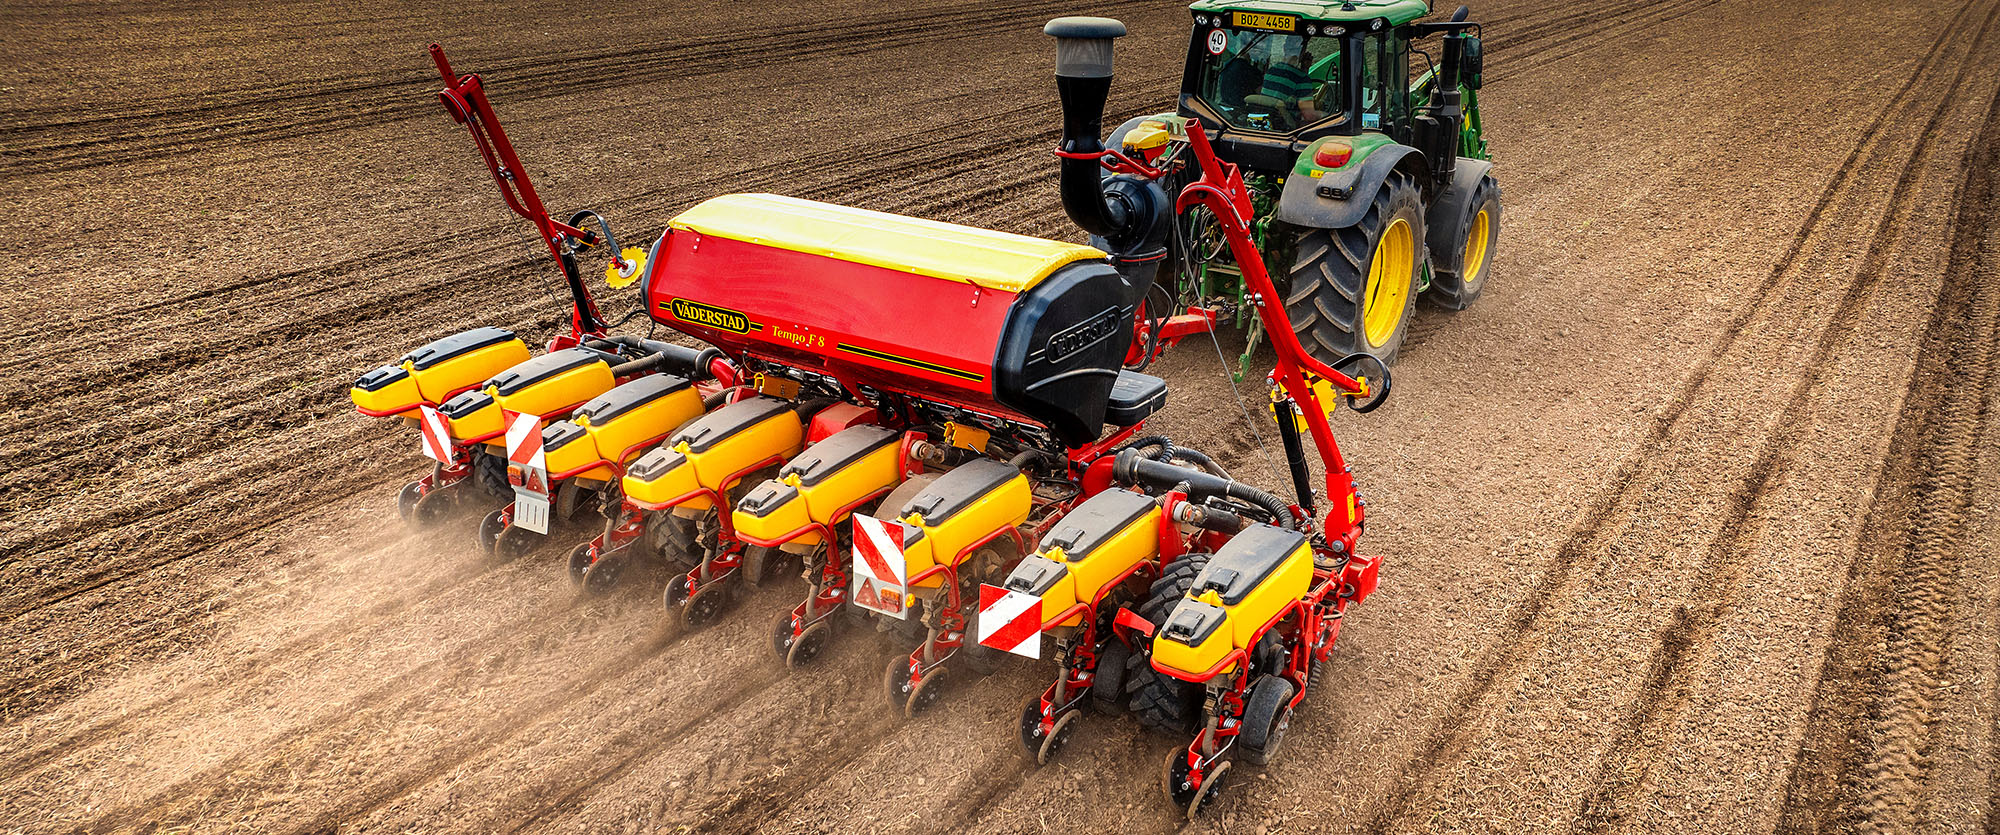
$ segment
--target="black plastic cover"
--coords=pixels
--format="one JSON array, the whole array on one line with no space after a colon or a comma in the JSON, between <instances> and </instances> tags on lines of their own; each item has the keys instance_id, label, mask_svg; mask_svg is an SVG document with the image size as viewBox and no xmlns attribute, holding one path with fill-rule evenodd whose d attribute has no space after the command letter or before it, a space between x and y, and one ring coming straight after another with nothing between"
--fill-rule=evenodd
<instances>
[{"instance_id":1,"label":"black plastic cover","mask_svg":"<svg viewBox=\"0 0 2000 835\"><path fill-rule=\"evenodd\" d=\"M1210 589L1217 591L1224 603L1233 606L1240 602L1306 542L1305 534L1265 524L1252 524L1230 539L1211 559L1208 565L1196 578L1189 594L1195 597Z\"/></svg>"},{"instance_id":2,"label":"black plastic cover","mask_svg":"<svg viewBox=\"0 0 2000 835\"><path fill-rule=\"evenodd\" d=\"M449 399L440 405L440 412L450 419L461 419L489 406L493 405L494 399L483 391L475 390L468 390Z\"/></svg>"},{"instance_id":3,"label":"black plastic cover","mask_svg":"<svg viewBox=\"0 0 2000 835\"><path fill-rule=\"evenodd\" d=\"M1042 550L1058 547L1063 548L1066 561L1079 562L1113 536L1158 509L1158 505L1148 497L1120 489L1108 489L1086 500L1061 519L1057 526L1044 536L1040 544Z\"/></svg>"},{"instance_id":4,"label":"black plastic cover","mask_svg":"<svg viewBox=\"0 0 2000 835\"><path fill-rule=\"evenodd\" d=\"M862 425L848 428L834 434L809 447L782 468L780 475L798 474L803 485L812 486L880 449L896 442L901 434L879 426Z\"/></svg>"},{"instance_id":5,"label":"black plastic cover","mask_svg":"<svg viewBox=\"0 0 2000 835\"><path fill-rule=\"evenodd\" d=\"M1069 572L1068 566L1039 555L1031 555L1022 560L1004 581L1003 586L1006 590L1018 591L1038 596L1044 594Z\"/></svg>"},{"instance_id":6,"label":"black plastic cover","mask_svg":"<svg viewBox=\"0 0 2000 835\"><path fill-rule=\"evenodd\" d=\"M981 497L1022 476L1018 468L1000 461L982 458L968 462L943 474L920 494L909 501L896 514L899 519L913 512L919 513L927 525L936 526L973 504Z\"/></svg>"},{"instance_id":7,"label":"black plastic cover","mask_svg":"<svg viewBox=\"0 0 2000 835\"><path fill-rule=\"evenodd\" d=\"M734 505L735 511L744 512L756 518L763 518L776 509L799 497L797 489L776 480L768 480L759 484Z\"/></svg>"},{"instance_id":8,"label":"black plastic cover","mask_svg":"<svg viewBox=\"0 0 2000 835\"><path fill-rule=\"evenodd\" d=\"M543 429L543 444L545 450L557 450L586 435L586 429L566 420L553 423Z\"/></svg>"},{"instance_id":9,"label":"black plastic cover","mask_svg":"<svg viewBox=\"0 0 2000 835\"><path fill-rule=\"evenodd\" d=\"M360 377L354 384L353 388L371 392L380 390L409 376L409 372L401 366L393 365L386 365L371 370Z\"/></svg>"},{"instance_id":10,"label":"black plastic cover","mask_svg":"<svg viewBox=\"0 0 2000 835\"><path fill-rule=\"evenodd\" d=\"M693 384L685 378L663 374L653 374L625 383L589 401L577 410L576 415L589 418L591 423L600 425L632 410L666 396L689 388Z\"/></svg>"},{"instance_id":11,"label":"black plastic cover","mask_svg":"<svg viewBox=\"0 0 2000 835\"><path fill-rule=\"evenodd\" d=\"M1102 433L1109 398L1132 339L1135 294L1124 276L1106 262L1090 261L1068 264L1017 297L1009 311L994 362L994 400L1047 426L1059 441L1072 448L1088 444Z\"/></svg>"},{"instance_id":12,"label":"black plastic cover","mask_svg":"<svg viewBox=\"0 0 2000 835\"><path fill-rule=\"evenodd\" d=\"M676 451L665 447L661 447L651 450L637 459L627 473L641 481L655 480L685 463L685 457Z\"/></svg>"},{"instance_id":13,"label":"black plastic cover","mask_svg":"<svg viewBox=\"0 0 2000 835\"><path fill-rule=\"evenodd\" d=\"M580 367L594 363L606 363L601 352L578 348L570 348L535 357L512 367L489 379L486 385L496 387L501 396L512 395L534 384Z\"/></svg>"},{"instance_id":14,"label":"black plastic cover","mask_svg":"<svg viewBox=\"0 0 2000 835\"><path fill-rule=\"evenodd\" d=\"M441 362L490 346L516 340L516 335L508 330L495 327L481 327L459 333L439 339L406 354L402 360L412 363L416 370L425 370Z\"/></svg>"},{"instance_id":15,"label":"black plastic cover","mask_svg":"<svg viewBox=\"0 0 2000 835\"><path fill-rule=\"evenodd\" d=\"M705 415L677 431L669 441L670 446L686 442L691 452L705 452L716 444L781 412L789 412L794 405L789 401L763 396L758 396L722 407Z\"/></svg>"},{"instance_id":16,"label":"black plastic cover","mask_svg":"<svg viewBox=\"0 0 2000 835\"><path fill-rule=\"evenodd\" d=\"M1227 619L1227 612L1221 608L1195 600L1183 600L1176 606L1161 631L1161 636L1190 647L1202 645Z\"/></svg>"},{"instance_id":17,"label":"black plastic cover","mask_svg":"<svg viewBox=\"0 0 2000 835\"><path fill-rule=\"evenodd\" d=\"M1107 404L1105 423L1122 428L1135 425L1164 407L1168 390L1166 382L1161 378L1129 370L1121 370L1113 387Z\"/></svg>"}]
</instances>

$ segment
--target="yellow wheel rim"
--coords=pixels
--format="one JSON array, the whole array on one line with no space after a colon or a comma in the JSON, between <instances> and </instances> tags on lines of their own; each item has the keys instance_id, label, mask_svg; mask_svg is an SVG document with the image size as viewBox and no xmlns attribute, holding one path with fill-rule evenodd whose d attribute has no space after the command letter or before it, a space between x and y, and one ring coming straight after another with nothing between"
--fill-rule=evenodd
<instances>
[{"instance_id":1,"label":"yellow wheel rim","mask_svg":"<svg viewBox=\"0 0 2000 835\"><path fill-rule=\"evenodd\" d=\"M1414 263L1414 243L1411 229L1405 220L1397 217L1382 234L1372 258L1364 298L1362 315L1365 336L1370 347L1384 346L1395 334L1401 323L1410 293Z\"/></svg>"},{"instance_id":2,"label":"yellow wheel rim","mask_svg":"<svg viewBox=\"0 0 2000 835\"><path fill-rule=\"evenodd\" d=\"M1463 284L1468 287L1475 285L1482 275L1488 252L1489 226L1489 216L1487 211L1483 209L1477 213L1470 226L1464 250L1462 276Z\"/></svg>"}]
</instances>

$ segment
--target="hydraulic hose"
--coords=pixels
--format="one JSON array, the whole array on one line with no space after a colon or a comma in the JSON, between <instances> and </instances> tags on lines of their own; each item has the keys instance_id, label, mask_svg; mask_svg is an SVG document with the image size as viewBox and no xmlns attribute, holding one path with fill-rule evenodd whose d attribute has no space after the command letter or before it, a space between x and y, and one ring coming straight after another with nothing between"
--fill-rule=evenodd
<instances>
[{"instance_id":1,"label":"hydraulic hose","mask_svg":"<svg viewBox=\"0 0 2000 835\"><path fill-rule=\"evenodd\" d=\"M1171 489L1186 484L1188 495L1196 497L1223 497L1243 501L1267 511L1275 524L1288 529L1297 530L1297 522L1290 510L1290 505L1276 495L1252 486L1211 473L1144 458L1136 450L1128 449L1119 453L1114 462L1113 478L1123 483L1148 486L1158 489Z\"/></svg>"},{"instance_id":2,"label":"hydraulic hose","mask_svg":"<svg viewBox=\"0 0 2000 835\"><path fill-rule=\"evenodd\" d=\"M586 346L603 350L615 350L620 347L643 356L615 367L613 372L621 377L651 369L664 368L693 381L705 380L711 377L710 360L722 356L721 351L712 347L699 349L628 335L615 335L585 341Z\"/></svg>"},{"instance_id":3,"label":"hydraulic hose","mask_svg":"<svg viewBox=\"0 0 2000 835\"><path fill-rule=\"evenodd\" d=\"M1226 479L1231 478L1225 469L1206 453L1190 448L1177 446L1173 448L1173 454L1168 460L1176 458L1193 462L1200 466L1203 470Z\"/></svg>"},{"instance_id":4,"label":"hydraulic hose","mask_svg":"<svg viewBox=\"0 0 2000 835\"><path fill-rule=\"evenodd\" d=\"M1114 453L1121 453L1127 450L1139 450L1157 446L1158 450L1145 456L1150 459L1160 461L1169 461L1175 449L1167 435L1150 435L1130 440L1116 449Z\"/></svg>"},{"instance_id":5,"label":"hydraulic hose","mask_svg":"<svg viewBox=\"0 0 2000 835\"><path fill-rule=\"evenodd\" d=\"M1030 467L1038 462L1047 462L1050 457L1047 453L1037 449L1029 448L1022 451L1011 457L1007 463L1017 469L1028 472Z\"/></svg>"},{"instance_id":6,"label":"hydraulic hose","mask_svg":"<svg viewBox=\"0 0 2000 835\"><path fill-rule=\"evenodd\" d=\"M1210 456L1196 449L1174 445L1167 435L1152 435L1133 439L1115 449L1113 454L1127 450L1142 450L1156 446L1158 450L1144 456L1151 460L1170 463L1177 459L1192 462L1206 472L1226 479L1230 478L1229 473Z\"/></svg>"}]
</instances>

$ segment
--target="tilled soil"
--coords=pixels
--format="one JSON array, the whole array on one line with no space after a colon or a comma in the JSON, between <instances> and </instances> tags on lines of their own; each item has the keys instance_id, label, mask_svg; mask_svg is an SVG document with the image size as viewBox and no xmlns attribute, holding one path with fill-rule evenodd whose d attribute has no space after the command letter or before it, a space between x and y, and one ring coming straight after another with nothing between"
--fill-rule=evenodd
<instances>
[{"instance_id":1,"label":"tilled soil","mask_svg":"<svg viewBox=\"0 0 2000 835\"><path fill-rule=\"evenodd\" d=\"M559 546L495 567L472 548L472 519L413 535L392 518L394 489L423 468L408 430L353 414L344 391L358 373L434 336L485 323L543 338L565 322L546 263L500 205L461 132L435 108L424 43L442 40L462 72L480 71L550 205L600 208L636 240L691 203L726 191L767 190L1035 234L1075 237L1055 201L1048 17L1093 12L1127 20L1111 118L1164 109L1178 81L1187 14L1177 3L684 3L681 7L210 2L182 4L13 4L0 11L0 185L7 306L0 491L0 831L1178 831L1156 785L1171 740L1093 715L1057 763L1037 770L1016 752L1015 717L1050 671L1023 663L951 694L917 721L892 721L877 691L894 641L854 634L811 672L786 675L769 661L766 628L802 589L759 591L711 630L662 641L656 586L580 601L561 575ZM2000 410L2000 75L2000 0L1615 2L1589 10L1542 0L1502 0L1476 9L1490 52L1482 102L1505 195L1504 238L1488 295L1466 313L1421 310L1387 406L1335 425L1371 507L1366 549L1386 556L1381 591L1351 613L1327 681L1300 707L1279 762L1243 770L1195 831L1993 831L2000 828ZM1228 381L1241 338L1183 343L1165 362L1172 402L1148 427L1213 453L1243 478L1281 487L1272 433L1246 421L1262 392Z\"/></svg>"}]
</instances>

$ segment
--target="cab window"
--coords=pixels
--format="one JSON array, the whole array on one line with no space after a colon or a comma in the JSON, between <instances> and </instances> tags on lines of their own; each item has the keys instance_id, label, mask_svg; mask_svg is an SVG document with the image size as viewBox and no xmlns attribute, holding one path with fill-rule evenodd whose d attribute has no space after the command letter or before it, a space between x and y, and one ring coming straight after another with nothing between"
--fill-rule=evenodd
<instances>
[{"instance_id":1,"label":"cab window","mask_svg":"<svg viewBox=\"0 0 2000 835\"><path fill-rule=\"evenodd\" d=\"M1343 99L1340 87L1341 40L1336 37L1317 37L1275 32L1221 29L1209 31L1201 45L1205 52L1196 93L1228 124L1238 128L1286 133L1339 115Z\"/></svg>"}]
</instances>

